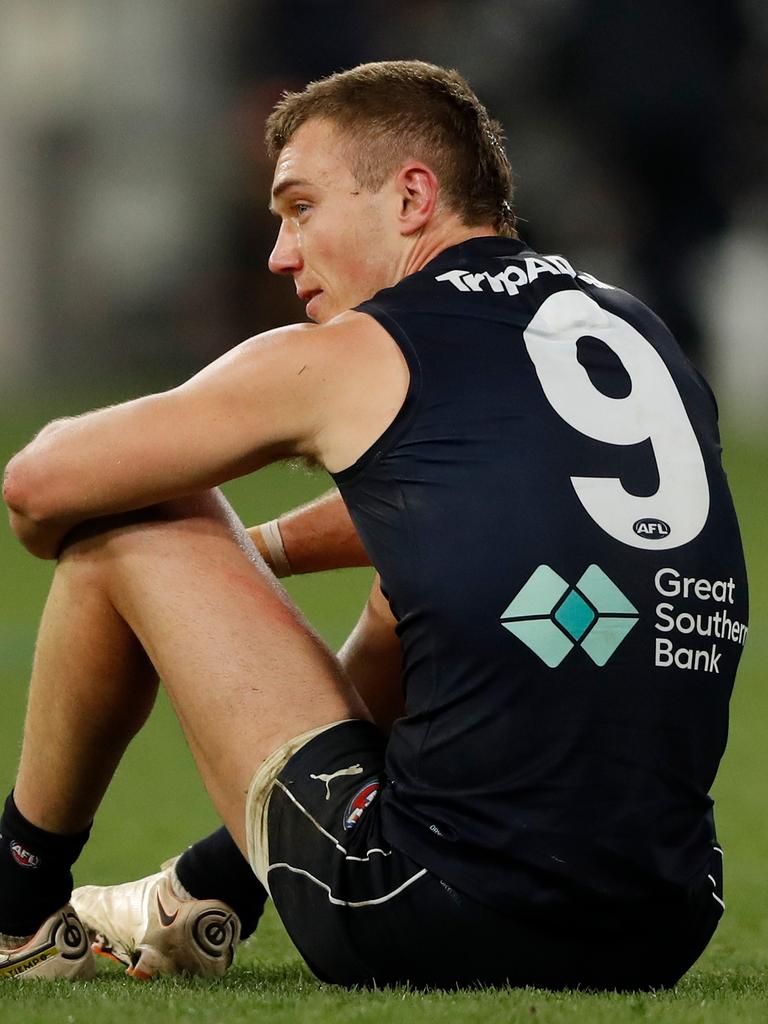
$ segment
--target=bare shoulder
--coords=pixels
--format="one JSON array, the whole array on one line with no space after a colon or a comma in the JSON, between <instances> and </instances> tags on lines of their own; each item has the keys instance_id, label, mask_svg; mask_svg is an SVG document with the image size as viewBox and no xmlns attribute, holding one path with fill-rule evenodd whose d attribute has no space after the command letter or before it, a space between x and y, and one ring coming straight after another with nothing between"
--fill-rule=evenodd
<instances>
[{"instance_id":1,"label":"bare shoulder","mask_svg":"<svg viewBox=\"0 0 768 1024\"><path fill-rule=\"evenodd\" d=\"M275 457L299 453L319 460L331 473L347 467L364 452L393 420L407 393L409 381L408 366L392 337L371 317L351 310L324 324L295 324L269 331L244 341L175 391L191 409L191 418L198 418L200 407L210 416L217 407L224 418L237 424L244 437L253 437L262 446L266 442Z\"/></svg>"},{"instance_id":2,"label":"bare shoulder","mask_svg":"<svg viewBox=\"0 0 768 1024\"><path fill-rule=\"evenodd\" d=\"M293 452L314 457L332 473L347 468L374 443L395 418L407 394L410 377L406 362L393 337L370 316L351 310L324 324L295 324L266 332L243 342L220 360L217 374L222 377L227 403L231 403L233 391L242 391L244 403L255 410L253 398L258 395L259 431L267 417L283 435L292 438Z\"/></svg>"},{"instance_id":3,"label":"bare shoulder","mask_svg":"<svg viewBox=\"0 0 768 1024\"><path fill-rule=\"evenodd\" d=\"M299 361L303 369L327 372L335 368L350 370L355 366L362 370L367 364L375 364L380 371L388 362L395 366L406 365L399 348L390 335L376 320L364 313L349 310L324 324L304 323L283 326L252 337L230 351L229 356L242 364L252 360L262 364L272 359L289 365L294 361Z\"/></svg>"},{"instance_id":4,"label":"bare shoulder","mask_svg":"<svg viewBox=\"0 0 768 1024\"><path fill-rule=\"evenodd\" d=\"M394 339L376 320L364 313L349 311L315 329L323 372L319 385L323 395L325 412L322 425L317 435L318 456L329 471L338 472L353 464L378 438L397 416L407 394L410 377L407 363Z\"/></svg>"},{"instance_id":5,"label":"bare shoulder","mask_svg":"<svg viewBox=\"0 0 768 1024\"><path fill-rule=\"evenodd\" d=\"M396 365L404 360L397 345L390 334L373 318L367 314L353 310L343 313L323 324L300 324L278 329L253 340L261 341L278 335L286 344L297 347L303 344L318 345L318 357L330 365L337 361L354 361L362 366L371 360L379 365L390 361Z\"/></svg>"}]
</instances>

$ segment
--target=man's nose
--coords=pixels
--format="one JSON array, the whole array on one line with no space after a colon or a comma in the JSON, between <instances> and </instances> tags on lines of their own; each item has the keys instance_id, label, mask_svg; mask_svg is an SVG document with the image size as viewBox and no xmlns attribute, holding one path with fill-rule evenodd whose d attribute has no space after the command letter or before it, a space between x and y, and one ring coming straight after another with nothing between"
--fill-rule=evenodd
<instances>
[{"instance_id":1,"label":"man's nose","mask_svg":"<svg viewBox=\"0 0 768 1024\"><path fill-rule=\"evenodd\" d=\"M301 269L302 261L296 233L286 222L282 223L274 246L268 261L269 270L276 274L286 274L293 273Z\"/></svg>"}]
</instances>

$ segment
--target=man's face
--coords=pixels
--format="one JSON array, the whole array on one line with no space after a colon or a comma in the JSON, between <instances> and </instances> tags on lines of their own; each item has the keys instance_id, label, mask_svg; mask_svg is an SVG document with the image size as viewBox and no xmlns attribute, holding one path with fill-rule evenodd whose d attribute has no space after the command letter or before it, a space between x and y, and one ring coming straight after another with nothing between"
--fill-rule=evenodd
<instances>
[{"instance_id":1,"label":"man's face","mask_svg":"<svg viewBox=\"0 0 768 1024\"><path fill-rule=\"evenodd\" d=\"M322 324L375 294L379 289L396 283L402 259L403 241L398 229L397 214L401 203L391 180L374 194L360 187L343 157L338 134L327 120L314 119L303 123L279 154L274 175L271 208L281 219L279 234L269 260L272 272L293 276L299 298L306 303L307 317Z\"/></svg>"}]
</instances>

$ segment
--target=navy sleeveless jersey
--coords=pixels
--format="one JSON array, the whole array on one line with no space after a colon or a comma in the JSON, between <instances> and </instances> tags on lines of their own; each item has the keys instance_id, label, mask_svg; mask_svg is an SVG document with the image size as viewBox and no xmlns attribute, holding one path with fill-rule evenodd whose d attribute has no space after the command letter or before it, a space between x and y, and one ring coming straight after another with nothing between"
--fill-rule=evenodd
<instances>
[{"instance_id":1,"label":"navy sleeveless jersey","mask_svg":"<svg viewBox=\"0 0 768 1024\"><path fill-rule=\"evenodd\" d=\"M709 388L687 360L662 322L637 299L572 268L561 256L538 256L517 240L483 236L445 250L422 270L358 307L388 330L407 360L411 383L400 413L376 444L335 479L390 602L402 646L406 715L392 728L381 808L386 838L450 884L497 907L563 911L684 901L692 881L704 878L716 842L709 791L726 742L729 698L747 627L747 587L739 531L720 457L716 406Z\"/></svg>"}]
</instances>

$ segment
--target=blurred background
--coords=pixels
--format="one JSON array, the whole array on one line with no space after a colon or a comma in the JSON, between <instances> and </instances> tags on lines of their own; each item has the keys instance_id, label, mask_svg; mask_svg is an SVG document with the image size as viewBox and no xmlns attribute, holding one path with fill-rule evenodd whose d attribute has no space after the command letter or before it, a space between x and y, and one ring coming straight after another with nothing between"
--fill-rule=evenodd
<instances>
[{"instance_id":1,"label":"blurred background","mask_svg":"<svg viewBox=\"0 0 768 1024\"><path fill-rule=\"evenodd\" d=\"M282 90L365 60L417 56L460 69L507 131L507 147L517 178L517 206L524 238L544 252L563 252L576 266L637 293L654 307L717 387L723 409L747 432L766 427L768 283L768 6L761 0L415 0L397 6L378 0L1 0L0 22L0 396L70 390L124 397L133 390L172 385L248 335L302 316L290 283L270 280L264 263L276 228L265 207L271 171L262 151L263 119Z\"/></svg>"},{"instance_id":2,"label":"blurred background","mask_svg":"<svg viewBox=\"0 0 768 1024\"><path fill-rule=\"evenodd\" d=\"M730 746L716 786L731 912L712 949L710 963L768 964L765 876L768 848L765 664L768 660L768 401L768 3L751 0L390 0L0 0L0 464L49 419L177 383L245 337L304 316L291 282L270 278L265 264L277 227L266 209L272 170L261 148L263 120L282 90L365 60L416 57L459 68L506 130L522 236L541 251L562 253L577 267L638 294L666 319L688 353L712 380L721 403L726 463L742 521L753 590L750 635L734 701ZM217 823L164 698L157 714L132 746L97 820L95 834L77 868L77 881L115 881L146 873ZM52 567L28 557L0 522L0 797L12 784L36 626ZM332 646L340 644L356 617L370 582L368 570L289 580L290 592ZM226 488L247 523L263 521L328 487L327 476L277 466Z\"/></svg>"}]
</instances>

